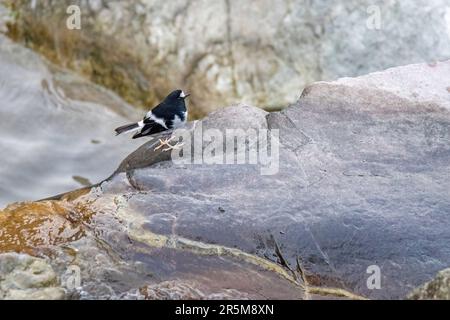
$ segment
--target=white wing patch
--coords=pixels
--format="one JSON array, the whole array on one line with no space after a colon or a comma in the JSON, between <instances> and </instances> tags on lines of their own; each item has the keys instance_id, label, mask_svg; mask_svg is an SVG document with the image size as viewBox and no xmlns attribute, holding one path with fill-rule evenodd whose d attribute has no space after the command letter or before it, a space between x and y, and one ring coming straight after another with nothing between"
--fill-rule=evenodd
<instances>
[{"instance_id":1,"label":"white wing patch","mask_svg":"<svg viewBox=\"0 0 450 320\"><path fill-rule=\"evenodd\" d=\"M149 111L146 116L145 118L152 120L160 125L166 129L168 129L168 128L164 120L164 119L159 118L154 115L151 111Z\"/></svg>"}]
</instances>

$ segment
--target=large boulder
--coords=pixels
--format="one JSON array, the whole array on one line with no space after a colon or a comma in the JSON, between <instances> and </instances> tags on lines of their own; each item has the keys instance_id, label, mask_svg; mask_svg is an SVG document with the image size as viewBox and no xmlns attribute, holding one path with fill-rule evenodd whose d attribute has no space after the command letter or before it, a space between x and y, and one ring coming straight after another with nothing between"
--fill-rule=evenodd
<instances>
[{"instance_id":1,"label":"large boulder","mask_svg":"<svg viewBox=\"0 0 450 320\"><path fill-rule=\"evenodd\" d=\"M299 101L282 112L263 115L248 107L233 107L213 114L202 122L204 133L209 129L246 128L280 130L279 170L272 175L261 175L260 166L195 164L181 166L169 161L150 166L146 163L140 164L134 159L148 159L154 148L154 141L142 147L124 162L136 161L131 166L121 165L126 170L101 186L105 192L117 194L116 188L125 179L136 192L127 193L126 204L121 204L122 211L126 208L145 221L144 229L176 239L180 237L235 248L277 261L279 247L288 266L294 270L300 260L310 283L320 286L345 288L369 298L402 298L414 287L429 279L438 271L450 264L448 241L450 202L449 194L450 154L450 95L448 84L442 81L450 75L450 62L434 64L421 64L391 69L354 79L346 78L333 82L319 82L305 89ZM372 270L380 270L380 287L370 287Z\"/></svg>"},{"instance_id":2,"label":"large boulder","mask_svg":"<svg viewBox=\"0 0 450 320\"><path fill-rule=\"evenodd\" d=\"M163 151L154 138L127 157L112 176L86 193L69 193L41 203L12 205L0 213L0 251L16 251L49 256L55 272L64 272L69 264L79 266L82 281L79 287L67 291L71 297L88 298L160 299L169 298L280 298L296 299L321 298L405 298L412 289L431 279L436 273L450 265L449 217L450 207L450 93L446 81L450 72L450 61L430 65L422 64L395 68L353 79L317 83L305 89L299 101L281 112L267 113L255 107L240 105L218 110L202 121L190 123L186 131L177 133L184 137L182 150ZM245 128L247 135L243 149L231 144L225 150L225 155L249 155L245 164L221 164L211 146L227 145L227 129ZM261 157L264 134L269 137L272 162L252 164L250 156L254 150ZM188 154L201 156L194 164L186 161ZM262 132L256 143L250 132ZM194 142L194 151L189 148L189 138ZM204 144L195 148L196 139ZM39 212L30 208L37 205Z\"/></svg>"},{"instance_id":3,"label":"large boulder","mask_svg":"<svg viewBox=\"0 0 450 320\"><path fill-rule=\"evenodd\" d=\"M271 0L257 1L194 1L188 0L174 1L54 0L39 1L17 0L1 0L13 4L16 22L10 24L9 35L26 43L60 64L74 69L117 92L128 101L136 105L153 105L174 87L181 86L192 92L193 116L198 117L218 107L242 101L267 108L279 108L296 101L303 87L316 80L332 80L339 77L360 75L398 65L449 58L450 54L448 19L448 4L447 0L391 1L374 2L370 0L310 1ZM66 29L67 7L75 4L81 8L81 30Z\"/></svg>"},{"instance_id":4,"label":"large boulder","mask_svg":"<svg viewBox=\"0 0 450 320\"><path fill-rule=\"evenodd\" d=\"M28 49L13 42L0 34L0 145L2 150L0 172L1 179L0 192L0 208L13 201L28 200L35 200L101 181L116 168L121 159L141 143L135 141L129 141L129 137L114 137L114 128L122 124L138 119L142 116L112 92L89 82L63 69L58 68Z\"/></svg>"}]
</instances>

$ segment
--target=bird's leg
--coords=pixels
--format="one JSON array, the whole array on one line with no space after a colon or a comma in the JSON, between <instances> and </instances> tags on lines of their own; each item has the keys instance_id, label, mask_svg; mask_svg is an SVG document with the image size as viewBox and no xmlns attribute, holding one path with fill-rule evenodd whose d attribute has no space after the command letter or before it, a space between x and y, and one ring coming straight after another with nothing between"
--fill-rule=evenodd
<instances>
[{"instance_id":1,"label":"bird's leg","mask_svg":"<svg viewBox=\"0 0 450 320\"><path fill-rule=\"evenodd\" d=\"M159 145L156 147L155 147L154 151L161 149L163 146L167 146L167 148L170 144L168 143L174 138L173 136L168 139L165 139L159 138ZM165 151L165 149L162 150Z\"/></svg>"},{"instance_id":2,"label":"bird's leg","mask_svg":"<svg viewBox=\"0 0 450 320\"><path fill-rule=\"evenodd\" d=\"M170 143L174 138L175 140L175 136L173 136L168 139L159 139L159 145L153 150L155 151L163 147L164 146L166 146L166 148L162 149L162 151L166 151L178 149L185 144L183 143L178 142L174 145L170 144Z\"/></svg>"}]
</instances>

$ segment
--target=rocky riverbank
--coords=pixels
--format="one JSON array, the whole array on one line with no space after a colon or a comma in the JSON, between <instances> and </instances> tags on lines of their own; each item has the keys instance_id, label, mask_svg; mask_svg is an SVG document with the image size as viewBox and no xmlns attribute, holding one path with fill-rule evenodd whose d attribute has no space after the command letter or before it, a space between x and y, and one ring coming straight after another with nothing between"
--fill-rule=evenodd
<instances>
[{"instance_id":1,"label":"rocky riverbank","mask_svg":"<svg viewBox=\"0 0 450 320\"><path fill-rule=\"evenodd\" d=\"M182 87L191 92L191 117L200 118L217 108L243 101L270 110L279 109L296 101L305 86L317 80L332 80L344 76L356 76L390 67L426 61L434 61L450 57L449 31L446 17L448 4L445 0L385 1L375 3L371 0L310 1L270 0L258 1L257 5L252 1L178 1L52 0L40 1L18 0L0 0L9 3L13 10L13 19L9 24L9 35L44 55L57 64L74 70L95 82L111 89L132 104L147 107L153 105L175 87ZM66 26L68 5L79 5L81 12L81 29L69 30ZM424 20L419 33L417 24Z\"/></svg>"},{"instance_id":2,"label":"rocky riverbank","mask_svg":"<svg viewBox=\"0 0 450 320\"><path fill-rule=\"evenodd\" d=\"M281 112L271 113L243 104L216 111L203 120L190 124L189 128L215 129L222 133L228 128L267 130L279 133L279 168L274 174L261 175L261 165L177 164L170 160L170 153L155 149L156 141L147 142L126 158L111 177L91 189L65 194L48 201L10 205L0 213L0 252L16 252L43 258L57 276L66 298L159 298L286 298L291 299L330 298L405 298L416 287L432 279L436 273L450 266L450 196L450 96L448 79L450 65L450 61L394 68L357 78L346 78L333 82L318 82L306 88L298 101ZM373 267L379 270L379 289L367 285ZM75 287L66 283L72 274L67 270L79 270L79 281ZM256 144L246 143L246 152L252 151ZM7 289L1 289L4 296L12 295ZM47 287L55 288L53 279Z\"/></svg>"}]
</instances>

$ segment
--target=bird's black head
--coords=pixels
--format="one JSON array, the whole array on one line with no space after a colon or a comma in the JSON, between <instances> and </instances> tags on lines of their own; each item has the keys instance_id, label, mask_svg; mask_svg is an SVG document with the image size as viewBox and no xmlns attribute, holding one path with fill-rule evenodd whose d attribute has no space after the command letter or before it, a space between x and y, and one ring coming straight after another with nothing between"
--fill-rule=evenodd
<instances>
[{"instance_id":1,"label":"bird's black head","mask_svg":"<svg viewBox=\"0 0 450 320\"><path fill-rule=\"evenodd\" d=\"M165 99L165 101L174 102L177 100L183 100L187 98L190 94L187 94L183 91L178 89L171 92Z\"/></svg>"}]
</instances>

